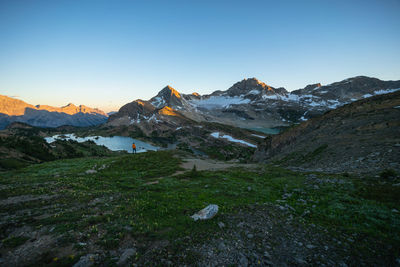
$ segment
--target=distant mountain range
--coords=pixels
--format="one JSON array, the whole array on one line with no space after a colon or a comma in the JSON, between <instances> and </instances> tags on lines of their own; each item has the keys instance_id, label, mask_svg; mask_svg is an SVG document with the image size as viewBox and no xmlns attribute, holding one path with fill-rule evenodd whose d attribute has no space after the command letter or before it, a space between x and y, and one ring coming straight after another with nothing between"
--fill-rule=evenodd
<instances>
[{"instance_id":1,"label":"distant mountain range","mask_svg":"<svg viewBox=\"0 0 400 267\"><path fill-rule=\"evenodd\" d=\"M304 121L351 102L376 95L389 93L400 90L400 81L384 81L374 78L359 76L323 86L319 83L307 85L305 88L289 92L283 87L275 88L254 78L246 79L236 83L225 91L216 91L208 95L200 95L196 93L188 94L182 94L170 86L166 86L154 97L147 101L139 99L125 105L116 113L110 115L107 124L111 126L136 125L146 132L150 132L156 129L175 129L186 123L192 123L204 121L221 123L246 128L268 128L284 126Z\"/></svg>"},{"instance_id":2,"label":"distant mountain range","mask_svg":"<svg viewBox=\"0 0 400 267\"><path fill-rule=\"evenodd\" d=\"M34 106L23 101L2 95L0 95L0 129L4 129L8 125L14 122L22 122L33 126L44 127L56 127L64 125L81 126L92 126L101 124L106 122L108 118L107 114L100 110L95 108L91 108L83 105L77 106L71 103L62 107L55 107L44 105L40 105Z\"/></svg>"},{"instance_id":3,"label":"distant mountain range","mask_svg":"<svg viewBox=\"0 0 400 267\"><path fill-rule=\"evenodd\" d=\"M232 85L229 89L223 91L219 90L207 95L199 95L198 93L182 94L170 86L166 86L155 96L149 100L136 100L121 107L119 111L107 114L100 110L87 107L83 105L77 106L72 104L62 107L55 107L43 105L34 106L20 100L0 95L0 129L13 122L23 122L34 126L45 127L56 127L64 125L81 126L92 126L102 124L107 122L106 126L133 126L138 127L147 134L153 131L173 130L185 125L194 124L200 122L215 122L244 128L257 129L262 129L287 126L321 115L328 111L363 98L367 98L376 95L385 94L400 90L400 81L384 81L374 78L358 76L327 85L322 85L318 83L308 85L304 88L290 92L282 87L275 88L254 78L245 79Z\"/></svg>"}]
</instances>

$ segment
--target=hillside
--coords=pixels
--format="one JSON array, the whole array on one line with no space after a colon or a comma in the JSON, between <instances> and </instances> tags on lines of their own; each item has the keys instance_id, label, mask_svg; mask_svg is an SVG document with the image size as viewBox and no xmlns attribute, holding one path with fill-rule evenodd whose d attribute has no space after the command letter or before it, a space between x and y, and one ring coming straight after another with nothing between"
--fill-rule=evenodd
<instances>
[{"instance_id":1,"label":"hillside","mask_svg":"<svg viewBox=\"0 0 400 267\"><path fill-rule=\"evenodd\" d=\"M96 108L91 108L83 105L77 106L71 103L62 107L54 107L46 105L40 105L34 106L23 101L2 95L0 95L0 129L4 129L8 125L14 122L22 122L33 126L44 127L56 127L64 125L81 126L92 126L104 123L107 119L108 115L102 111Z\"/></svg>"},{"instance_id":2,"label":"hillside","mask_svg":"<svg viewBox=\"0 0 400 267\"><path fill-rule=\"evenodd\" d=\"M374 173L389 169L400 171L400 91L390 94L380 95L360 100L328 112L319 117L311 119L280 134L267 139L263 145L259 146L254 158L261 161L278 162L285 166L295 166L307 169L336 172L353 172Z\"/></svg>"},{"instance_id":3,"label":"hillside","mask_svg":"<svg viewBox=\"0 0 400 267\"><path fill-rule=\"evenodd\" d=\"M105 146L98 146L93 142L88 141L83 143L79 143L74 141L58 140L49 145L43 137L56 134L58 132L63 129L42 128L38 128L25 124L17 122L14 122L4 130L0 131L0 171L11 169L17 169L28 166L33 163L41 163L66 158L75 158L89 156L108 156L119 153L108 150Z\"/></svg>"},{"instance_id":4,"label":"hillside","mask_svg":"<svg viewBox=\"0 0 400 267\"><path fill-rule=\"evenodd\" d=\"M400 256L400 215L398 211L400 190L398 179L376 179L366 176L361 178L346 175L315 173L311 174L295 172L267 165L246 165L234 164L228 169L198 171L182 168L187 155L181 152L162 151L105 158L91 157L63 160L33 165L17 171L0 172L0 259L3 266L103 266L220 266L224 265L261 266L338 266L395 266ZM210 220L194 221L190 216L211 203L220 206L217 215Z\"/></svg>"}]
</instances>

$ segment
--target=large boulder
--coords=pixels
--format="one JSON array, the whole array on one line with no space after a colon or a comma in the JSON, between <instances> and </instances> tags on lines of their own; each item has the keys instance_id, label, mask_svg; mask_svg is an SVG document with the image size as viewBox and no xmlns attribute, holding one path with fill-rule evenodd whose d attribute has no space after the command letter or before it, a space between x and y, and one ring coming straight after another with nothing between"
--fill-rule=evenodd
<instances>
[{"instance_id":1,"label":"large boulder","mask_svg":"<svg viewBox=\"0 0 400 267\"><path fill-rule=\"evenodd\" d=\"M213 218L218 212L218 205L212 204L199 211L190 217L192 218L196 221L200 219L200 220L204 220Z\"/></svg>"}]
</instances>

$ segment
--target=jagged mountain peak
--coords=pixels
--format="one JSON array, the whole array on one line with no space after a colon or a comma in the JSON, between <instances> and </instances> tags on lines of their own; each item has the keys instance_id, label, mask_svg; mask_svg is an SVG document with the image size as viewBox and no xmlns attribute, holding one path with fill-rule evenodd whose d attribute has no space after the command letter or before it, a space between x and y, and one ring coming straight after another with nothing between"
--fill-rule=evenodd
<instances>
[{"instance_id":1,"label":"jagged mountain peak","mask_svg":"<svg viewBox=\"0 0 400 267\"><path fill-rule=\"evenodd\" d=\"M286 89L282 88L277 89L261 81L256 78L246 78L236 83L226 91L228 95L232 96L249 95L262 95L281 94L285 94L287 93Z\"/></svg>"},{"instance_id":2,"label":"jagged mountain peak","mask_svg":"<svg viewBox=\"0 0 400 267\"><path fill-rule=\"evenodd\" d=\"M305 87L304 90L315 90L321 87L321 83L316 83L314 84L310 84Z\"/></svg>"},{"instance_id":3,"label":"jagged mountain peak","mask_svg":"<svg viewBox=\"0 0 400 267\"><path fill-rule=\"evenodd\" d=\"M163 108L161 107L168 106L173 107L182 106L182 96L177 90L172 87L168 85L162 89L156 96L150 99L150 103L156 107L159 108Z\"/></svg>"},{"instance_id":4,"label":"jagged mountain peak","mask_svg":"<svg viewBox=\"0 0 400 267\"><path fill-rule=\"evenodd\" d=\"M258 87L266 88L270 87L267 84L261 81L254 77L252 78L246 78L234 84L231 88L234 87L239 87L243 89Z\"/></svg>"},{"instance_id":5,"label":"jagged mountain peak","mask_svg":"<svg viewBox=\"0 0 400 267\"><path fill-rule=\"evenodd\" d=\"M181 98L181 94L175 89L172 87L168 85L162 89L158 94L157 96L168 97L168 96L171 97L173 96L177 98Z\"/></svg>"}]
</instances>

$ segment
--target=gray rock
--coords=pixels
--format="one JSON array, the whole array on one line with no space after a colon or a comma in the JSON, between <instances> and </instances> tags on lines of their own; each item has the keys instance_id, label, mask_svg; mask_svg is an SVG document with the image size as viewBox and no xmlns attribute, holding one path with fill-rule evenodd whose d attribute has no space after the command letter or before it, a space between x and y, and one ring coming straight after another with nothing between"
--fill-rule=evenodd
<instances>
[{"instance_id":1,"label":"gray rock","mask_svg":"<svg viewBox=\"0 0 400 267\"><path fill-rule=\"evenodd\" d=\"M87 174L93 174L98 172L95 170L88 170L84 172Z\"/></svg>"},{"instance_id":2,"label":"gray rock","mask_svg":"<svg viewBox=\"0 0 400 267\"><path fill-rule=\"evenodd\" d=\"M289 205L287 204L285 204L285 208L291 210L291 211L295 211L295 209Z\"/></svg>"},{"instance_id":3,"label":"gray rock","mask_svg":"<svg viewBox=\"0 0 400 267\"><path fill-rule=\"evenodd\" d=\"M264 253L264 257L269 258L267 259L271 259L271 254L270 256L269 252L265 251Z\"/></svg>"},{"instance_id":4,"label":"gray rock","mask_svg":"<svg viewBox=\"0 0 400 267\"><path fill-rule=\"evenodd\" d=\"M292 195L292 193L286 193L282 195L282 199L286 199L291 197Z\"/></svg>"},{"instance_id":5,"label":"gray rock","mask_svg":"<svg viewBox=\"0 0 400 267\"><path fill-rule=\"evenodd\" d=\"M212 204L206 207L193 215L190 217L192 218L196 221L200 219L200 220L204 220L213 218L217 213L219 208L218 205Z\"/></svg>"},{"instance_id":6,"label":"gray rock","mask_svg":"<svg viewBox=\"0 0 400 267\"><path fill-rule=\"evenodd\" d=\"M104 163L98 170L102 170L106 168L107 167Z\"/></svg>"},{"instance_id":7,"label":"gray rock","mask_svg":"<svg viewBox=\"0 0 400 267\"><path fill-rule=\"evenodd\" d=\"M93 266L96 258L96 255L92 254L88 254L84 256L81 256L78 262L73 265L73 267L86 267Z\"/></svg>"},{"instance_id":8,"label":"gray rock","mask_svg":"<svg viewBox=\"0 0 400 267\"><path fill-rule=\"evenodd\" d=\"M249 234L246 236L250 239L251 239L255 236L253 234Z\"/></svg>"},{"instance_id":9,"label":"gray rock","mask_svg":"<svg viewBox=\"0 0 400 267\"><path fill-rule=\"evenodd\" d=\"M304 259L300 258L296 258L294 259L297 264L303 265L307 263Z\"/></svg>"},{"instance_id":10,"label":"gray rock","mask_svg":"<svg viewBox=\"0 0 400 267\"><path fill-rule=\"evenodd\" d=\"M278 204L279 209L283 211L286 210L286 207L279 205Z\"/></svg>"},{"instance_id":11,"label":"gray rock","mask_svg":"<svg viewBox=\"0 0 400 267\"><path fill-rule=\"evenodd\" d=\"M248 265L248 261L247 257L242 254L240 257L239 264L240 267L247 267Z\"/></svg>"},{"instance_id":12,"label":"gray rock","mask_svg":"<svg viewBox=\"0 0 400 267\"><path fill-rule=\"evenodd\" d=\"M221 229L225 227L225 224L222 222L218 222L218 225Z\"/></svg>"},{"instance_id":13,"label":"gray rock","mask_svg":"<svg viewBox=\"0 0 400 267\"><path fill-rule=\"evenodd\" d=\"M127 248L129 249L125 249L118 261L117 264L117 265L122 266L126 265L129 259L130 258L135 255L136 251L134 248Z\"/></svg>"},{"instance_id":14,"label":"gray rock","mask_svg":"<svg viewBox=\"0 0 400 267\"><path fill-rule=\"evenodd\" d=\"M273 262L272 262L269 260L264 260L264 264L268 266L273 266L274 265Z\"/></svg>"}]
</instances>

